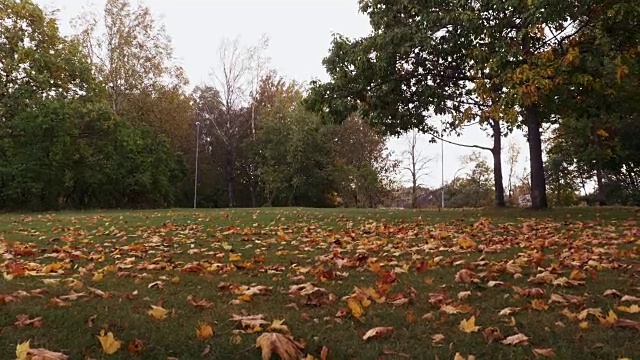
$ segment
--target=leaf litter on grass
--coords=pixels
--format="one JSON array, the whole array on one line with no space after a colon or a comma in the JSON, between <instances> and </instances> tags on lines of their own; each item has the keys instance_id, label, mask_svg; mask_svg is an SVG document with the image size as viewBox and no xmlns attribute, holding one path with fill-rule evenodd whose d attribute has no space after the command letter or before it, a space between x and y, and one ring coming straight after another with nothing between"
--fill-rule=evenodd
<instances>
[{"instance_id":1,"label":"leaf litter on grass","mask_svg":"<svg viewBox=\"0 0 640 360\"><path fill-rule=\"evenodd\" d=\"M299 324L307 322L330 329L350 322L352 329L337 336L356 337L372 342L387 344L388 338L400 338L397 319L385 324L380 314L398 314L404 334L428 328L428 340L436 349L446 340L461 353L471 354L474 350L458 344L481 341L494 344L493 351L511 352L510 347L527 347L535 356L551 356L557 352L545 331L571 332L576 340L589 335L588 330L596 326L611 331L640 331L638 287L629 286L638 272L638 226L634 220L612 224L584 221L521 220L514 223L497 223L486 217L471 224L460 222L429 224L420 220L393 222L364 220L357 227L338 217L324 222L335 221L343 226L329 227L305 217L298 222L261 226L235 225L216 228L215 223L177 224L166 221L162 225L121 228L107 226L105 219L95 219L96 230L87 231L65 226L51 231L39 241L23 242L2 240L0 270L8 284L29 278L40 279L45 288L18 289L0 294L0 306L14 306L30 299L44 299L51 310L82 307L89 302L118 301L136 314L145 313L161 326L169 326L189 305L198 315L191 315L198 341L207 343L202 353L216 351L209 341L231 337L233 343L242 342L243 337L254 336L264 359L274 354L291 358L321 356L335 344L319 343L311 349L304 341L323 341L324 337L295 340L298 333L310 333ZM224 277L213 292L195 294L179 291L179 301L172 301L164 291L181 288L184 277ZM18 332L28 327L45 335L51 325L46 316L21 314L14 316L17 344L24 344ZM122 344L104 324L98 324L101 349L106 355L116 353ZM172 344L153 344L128 335L129 351L143 354L160 345L166 348ZM252 315L245 310L250 309L287 309L285 313ZM549 319L544 330L532 324L536 312ZM399 350L385 348L383 354L404 354L412 348L411 344ZM618 277L619 287L611 290L603 279ZM212 322L228 322L235 325L213 331ZM147 301L147 311L139 307L134 301ZM226 318L208 318L212 311ZM123 291L120 282L136 289ZM276 298L283 303L266 306ZM335 352L345 354L345 349L333 348ZM86 316L78 322L86 327ZM54 234L56 241L45 241ZM270 277L269 283L259 283Z\"/></svg>"}]
</instances>

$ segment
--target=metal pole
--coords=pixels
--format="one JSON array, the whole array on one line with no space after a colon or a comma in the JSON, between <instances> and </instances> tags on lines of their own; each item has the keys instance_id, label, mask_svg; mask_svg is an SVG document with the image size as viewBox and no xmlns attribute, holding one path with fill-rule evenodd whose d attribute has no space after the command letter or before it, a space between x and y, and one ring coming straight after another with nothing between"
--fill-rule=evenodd
<instances>
[{"instance_id":1,"label":"metal pole","mask_svg":"<svg viewBox=\"0 0 640 360\"><path fill-rule=\"evenodd\" d=\"M444 177L444 155L443 126L443 122L441 118L440 130L441 144L441 206L444 210L445 204L445 189L444 184L445 186Z\"/></svg>"},{"instance_id":2,"label":"metal pole","mask_svg":"<svg viewBox=\"0 0 640 360\"><path fill-rule=\"evenodd\" d=\"M200 122L196 122L197 131L196 148L195 170L194 191L194 195L193 206L194 210L197 206L197 199L198 177L198 166L199 148L199 144L200 140L199 133Z\"/></svg>"}]
</instances>

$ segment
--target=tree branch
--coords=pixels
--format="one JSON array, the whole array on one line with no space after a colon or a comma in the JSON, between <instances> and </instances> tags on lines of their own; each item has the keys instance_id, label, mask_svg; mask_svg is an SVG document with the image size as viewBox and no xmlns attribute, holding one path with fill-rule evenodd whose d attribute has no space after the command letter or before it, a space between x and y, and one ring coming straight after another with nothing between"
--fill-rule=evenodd
<instances>
[{"instance_id":1,"label":"tree branch","mask_svg":"<svg viewBox=\"0 0 640 360\"><path fill-rule=\"evenodd\" d=\"M453 145L468 148L475 148L483 150L492 151L493 153L494 149L493 148L477 145L465 144L459 143L446 139L434 134L431 134L432 137L438 140L440 140Z\"/></svg>"}]
</instances>

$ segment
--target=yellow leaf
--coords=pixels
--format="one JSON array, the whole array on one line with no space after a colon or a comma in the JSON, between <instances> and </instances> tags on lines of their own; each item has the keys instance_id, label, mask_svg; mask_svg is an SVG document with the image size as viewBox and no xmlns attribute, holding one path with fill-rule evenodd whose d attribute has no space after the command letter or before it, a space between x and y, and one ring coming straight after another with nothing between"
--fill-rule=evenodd
<instances>
[{"instance_id":1,"label":"yellow leaf","mask_svg":"<svg viewBox=\"0 0 640 360\"><path fill-rule=\"evenodd\" d=\"M579 323L579 328L585 330L583 329L588 329L589 327L589 323L587 321L583 321Z\"/></svg>"},{"instance_id":2,"label":"yellow leaf","mask_svg":"<svg viewBox=\"0 0 640 360\"><path fill-rule=\"evenodd\" d=\"M640 312L640 306L636 305L638 304L634 304L629 307L625 306L618 306L617 309L621 311L633 314L638 313Z\"/></svg>"},{"instance_id":3,"label":"yellow leaf","mask_svg":"<svg viewBox=\"0 0 640 360\"><path fill-rule=\"evenodd\" d=\"M372 301L368 299L364 299L361 301L363 308L366 308L370 306L372 302L370 302Z\"/></svg>"},{"instance_id":4,"label":"yellow leaf","mask_svg":"<svg viewBox=\"0 0 640 360\"><path fill-rule=\"evenodd\" d=\"M572 280L582 280L586 278L586 275L579 270L573 270L570 275L569 278Z\"/></svg>"},{"instance_id":5,"label":"yellow leaf","mask_svg":"<svg viewBox=\"0 0 640 360\"><path fill-rule=\"evenodd\" d=\"M161 307L157 306L151 305L152 309L147 312L150 315L156 319L161 320L167 317L167 315L169 311Z\"/></svg>"},{"instance_id":6,"label":"yellow leaf","mask_svg":"<svg viewBox=\"0 0 640 360\"><path fill-rule=\"evenodd\" d=\"M477 245L472 239L465 235L464 235L456 240L457 244L457 245L466 250L470 249L474 249Z\"/></svg>"},{"instance_id":7,"label":"yellow leaf","mask_svg":"<svg viewBox=\"0 0 640 360\"><path fill-rule=\"evenodd\" d=\"M615 324L618 319L618 318L614 311L612 310L610 310L607 317L606 318L602 317L598 317L599 320L602 325L611 325Z\"/></svg>"},{"instance_id":8,"label":"yellow leaf","mask_svg":"<svg viewBox=\"0 0 640 360\"><path fill-rule=\"evenodd\" d=\"M289 334L291 332L290 331L287 326L283 324L285 320L281 320L275 319L269 327L268 330L273 331Z\"/></svg>"},{"instance_id":9,"label":"yellow leaf","mask_svg":"<svg viewBox=\"0 0 640 360\"><path fill-rule=\"evenodd\" d=\"M461 320L459 327L460 330L466 333L477 332L480 328L481 327L475 325L475 316L473 316L468 320Z\"/></svg>"},{"instance_id":10,"label":"yellow leaf","mask_svg":"<svg viewBox=\"0 0 640 360\"><path fill-rule=\"evenodd\" d=\"M102 280L104 275L102 273L98 272L96 273L95 273L92 279L92 281L97 282L101 280Z\"/></svg>"},{"instance_id":11,"label":"yellow leaf","mask_svg":"<svg viewBox=\"0 0 640 360\"><path fill-rule=\"evenodd\" d=\"M213 336L214 332L212 326L208 324L204 323L200 323L198 328L196 330L196 335L199 341L200 340L205 340Z\"/></svg>"},{"instance_id":12,"label":"yellow leaf","mask_svg":"<svg viewBox=\"0 0 640 360\"><path fill-rule=\"evenodd\" d=\"M597 134L601 137L607 137L610 135L603 129L599 129L597 132Z\"/></svg>"},{"instance_id":13,"label":"yellow leaf","mask_svg":"<svg viewBox=\"0 0 640 360\"><path fill-rule=\"evenodd\" d=\"M30 340L27 341L22 343L21 343L16 346L16 354L17 360L26 360L27 358L27 354L30 349Z\"/></svg>"},{"instance_id":14,"label":"yellow leaf","mask_svg":"<svg viewBox=\"0 0 640 360\"><path fill-rule=\"evenodd\" d=\"M233 253L229 254L229 260L232 261L240 261L241 259L241 255L237 253Z\"/></svg>"},{"instance_id":15,"label":"yellow leaf","mask_svg":"<svg viewBox=\"0 0 640 360\"><path fill-rule=\"evenodd\" d=\"M351 310L352 315L358 319L361 319L364 313L364 311L359 302L359 301L353 298L349 298L351 299L348 299L348 305Z\"/></svg>"},{"instance_id":16,"label":"yellow leaf","mask_svg":"<svg viewBox=\"0 0 640 360\"><path fill-rule=\"evenodd\" d=\"M105 336L105 331L101 330L100 334L101 335L97 336L101 344L104 353L108 355L113 354L118 351L121 346L122 341L116 340L112 332L108 332Z\"/></svg>"}]
</instances>

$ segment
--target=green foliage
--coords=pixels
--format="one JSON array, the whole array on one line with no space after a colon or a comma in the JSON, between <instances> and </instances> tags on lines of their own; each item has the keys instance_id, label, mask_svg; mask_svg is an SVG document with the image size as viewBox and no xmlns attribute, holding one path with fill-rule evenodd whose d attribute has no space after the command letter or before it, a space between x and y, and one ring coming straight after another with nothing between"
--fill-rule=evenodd
<instances>
[{"instance_id":1,"label":"green foliage","mask_svg":"<svg viewBox=\"0 0 640 360\"><path fill-rule=\"evenodd\" d=\"M386 144L386 139L373 129L363 120L352 116L342 124L329 126L329 136L332 141L332 145L334 176L337 186L337 194L343 206L356 207L374 207L379 204L390 189L392 181L391 177L396 171L398 166L397 162L391 160Z\"/></svg>"},{"instance_id":2,"label":"green foliage","mask_svg":"<svg viewBox=\"0 0 640 360\"><path fill-rule=\"evenodd\" d=\"M492 206L494 193L492 178L492 169L482 155L478 152L474 152L469 155L462 158L462 162L466 165L471 165L471 169L466 174L457 176L451 181L445 185L445 203L447 207L456 208L470 207L475 208Z\"/></svg>"},{"instance_id":3,"label":"green foliage","mask_svg":"<svg viewBox=\"0 0 640 360\"><path fill-rule=\"evenodd\" d=\"M572 160L562 155L557 155L551 154L547 159L545 163L545 171L548 187L548 197L552 206L572 206L578 203L579 182L572 166Z\"/></svg>"},{"instance_id":4,"label":"green foliage","mask_svg":"<svg viewBox=\"0 0 640 360\"><path fill-rule=\"evenodd\" d=\"M262 118L255 141L251 143L252 152L256 158L257 172L263 185L266 204L274 206L306 206L319 207L331 205L330 195L334 190L333 168L331 152L332 151L326 128L316 116L296 105L293 109L278 108Z\"/></svg>"},{"instance_id":5,"label":"green foliage","mask_svg":"<svg viewBox=\"0 0 640 360\"><path fill-rule=\"evenodd\" d=\"M1 42L5 45L0 56L1 71L4 77L1 88L0 111L0 204L1 208L43 210L63 208L100 207L154 207L171 205L173 201L174 183L184 176L184 167L171 149L165 138L156 136L145 127L127 122L117 117L104 101L105 89L92 75L91 66L75 42L66 40L59 35L56 21L30 1L3 1L0 5Z\"/></svg>"}]
</instances>

